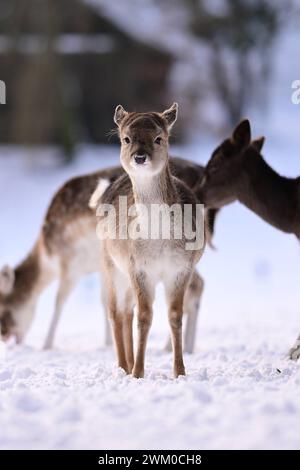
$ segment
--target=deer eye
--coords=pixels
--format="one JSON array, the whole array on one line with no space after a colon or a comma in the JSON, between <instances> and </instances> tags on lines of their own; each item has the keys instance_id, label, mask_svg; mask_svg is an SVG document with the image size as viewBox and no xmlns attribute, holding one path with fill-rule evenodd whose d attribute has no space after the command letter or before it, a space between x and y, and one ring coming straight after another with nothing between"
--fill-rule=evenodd
<instances>
[{"instance_id":1,"label":"deer eye","mask_svg":"<svg viewBox=\"0 0 300 470\"><path fill-rule=\"evenodd\" d=\"M162 141L162 138L161 137L157 137L154 141L154 143L160 145Z\"/></svg>"},{"instance_id":2,"label":"deer eye","mask_svg":"<svg viewBox=\"0 0 300 470\"><path fill-rule=\"evenodd\" d=\"M124 139L124 143L129 144L130 142L130 138L129 137L125 137Z\"/></svg>"}]
</instances>

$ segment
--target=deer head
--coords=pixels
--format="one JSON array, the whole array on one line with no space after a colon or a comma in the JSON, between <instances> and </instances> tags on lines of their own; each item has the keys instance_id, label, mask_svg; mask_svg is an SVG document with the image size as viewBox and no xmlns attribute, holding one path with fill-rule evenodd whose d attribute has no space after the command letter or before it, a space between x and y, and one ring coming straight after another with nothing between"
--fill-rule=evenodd
<instances>
[{"instance_id":1,"label":"deer head","mask_svg":"<svg viewBox=\"0 0 300 470\"><path fill-rule=\"evenodd\" d=\"M114 120L118 127L121 144L121 163L126 172L130 175L139 175L150 176L159 173L166 165L168 158L168 142L171 129L177 118L178 108L178 104L174 103L171 107L162 113L151 112L145 113L127 112L120 104L115 111Z\"/></svg>"},{"instance_id":2,"label":"deer head","mask_svg":"<svg viewBox=\"0 0 300 470\"><path fill-rule=\"evenodd\" d=\"M20 290L16 281L17 278L16 271L12 268L8 266L4 266L0 272L0 338L7 340L14 335L17 343L21 343L29 328L31 323L35 308L35 303L30 297L25 300L20 294Z\"/></svg>"},{"instance_id":3,"label":"deer head","mask_svg":"<svg viewBox=\"0 0 300 470\"><path fill-rule=\"evenodd\" d=\"M210 207L219 208L236 200L241 181L243 166L247 157L247 150L251 145L251 148L260 153L264 143L264 138L262 137L251 142L251 130L249 120L243 120L234 130L231 137L223 141L221 145L216 148L206 166L203 179L197 191L197 194L202 203Z\"/></svg>"}]
</instances>

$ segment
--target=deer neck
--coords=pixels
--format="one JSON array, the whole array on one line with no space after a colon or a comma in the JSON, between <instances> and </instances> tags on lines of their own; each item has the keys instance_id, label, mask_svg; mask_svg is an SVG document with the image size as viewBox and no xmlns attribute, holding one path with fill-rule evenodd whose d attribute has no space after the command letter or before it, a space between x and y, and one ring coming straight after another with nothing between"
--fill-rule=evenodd
<instances>
[{"instance_id":1,"label":"deer neck","mask_svg":"<svg viewBox=\"0 0 300 470\"><path fill-rule=\"evenodd\" d=\"M131 179L135 204L141 204L145 205L156 204L172 204L176 195L176 191L168 164L167 164L161 172L157 174L149 176L139 176L134 175Z\"/></svg>"},{"instance_id":2,"label":"deer neck","mask_svg":"<svg viewBox=\"0 0 300 470\"><path fill-rule=\"evenodd\" d=\"M238 186L238 200L247 207L267 222L277 228L288 233L295 233L299 238L300 234L299 218L297 221L299 205L300 186L298 180L283 177L274 171L257 152L253 152L245 158L242 173L242 177Z\"/></svg>"},{"instance_id":3,"label":"deer neck","mask_svg":"<svg viewBox=\"0 0 300 470\"><path fill-rule=\"evenodd\" d=\"M54 276L53 272L42 259L42 256L37 245L29 254L15 269L15 283L13 291L11 295L13 303L18 304L31 303L35 303L41 293L46 287L53 280Z\"/></svg>"}]
</instances>

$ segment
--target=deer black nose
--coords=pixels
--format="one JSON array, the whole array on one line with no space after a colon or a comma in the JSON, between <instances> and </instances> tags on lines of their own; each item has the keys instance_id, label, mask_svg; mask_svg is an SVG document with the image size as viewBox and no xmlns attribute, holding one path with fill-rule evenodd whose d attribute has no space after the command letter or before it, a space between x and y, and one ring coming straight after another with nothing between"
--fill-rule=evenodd
<instances>
[{"instance_id":1,"label":"deer black nose","mask_svg":"<svg viewBox=\"0 0 300 470\"><path fill-rule=\"evenodd\" d=\"M134 157L135 163L139 164L143 164L145 163L147 159L147 155L135 155Z\"/></svg>"}]
</instances>

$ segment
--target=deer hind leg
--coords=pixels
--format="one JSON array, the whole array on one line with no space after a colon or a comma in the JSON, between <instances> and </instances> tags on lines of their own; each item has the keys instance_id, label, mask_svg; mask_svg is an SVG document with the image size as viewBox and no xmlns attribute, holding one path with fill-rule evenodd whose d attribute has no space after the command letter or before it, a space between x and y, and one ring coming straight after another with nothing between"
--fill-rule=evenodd
<instances>
[{"instance_id":1,"label":"deer hind leg","mask_svg":"<svg viewBox=\"0 0 300 470\"><path fill-rule=\"evenodd\" d=\"M54 315L52 319L44 345L43 349L50 349L53 347L54 339L57 328L61 315L64 305L66 301L74 287L77 281L77 278L72 277L68 271L63 269L61 273L59 286L56 298L55 309Z\"/></svg>"},{"instance_id":2,"label":"deer hind leg","mask_svg":"<svg viewBox=\"0 0 300 470\"><path fill-rule=\"evenodd\" d=\"M168 304L168 315L171 332L171 336L173 349L173 363L174 377L176 378L181 375L185 375L185 369L183 360L182 341L182 326L183 308L185 292L186 292L189 281L190 275L184 272L180 272L173 281L168 283L166 289Z\"/></svg>"},{"instance_id":3,"label":"deer hind leg","mask_svg":"<svg viewBox=\"0 0 300 470\"><path fill-rule=\"evenodd\" d=\"M295 343L291 349L290 350L288 354L289 359L296 361L300 358L300 336L299 334Z\"/></svg>"},{"instance_id":4,"label":"deer hind leg","mask_svg":"<svg viewBox=\"0 0 300 470\"><path fill-rule=\"evenodd\" d=\"M184 312L187 316L187 319L184 336L184 352L190 353L194 352L197 324L198 317L199 307L204 286L204 282L201 276L195 271L191 278L184 296L184 301L183 308Z\"/></svg>"},{"instance_id":5,"label":"deer hind leg","mask_svg":"<svg viewBox=\"0 0 300 470\"><path fill-rule=\"evenodd\" d=\"M148 336L152 322L153 312L152 307L154 296L154 286L147 277L144 272L140 272L132 278L133 286L136 296L137 318L138 337L137 346L137 350L132 374L136 378L143 378L144 374L145 354Z\"/></svg>"},{"instance_id":6,"label":"deer hind leg","mask_svg":"<svg viewBox=\"0 0 300 470\"><path fill-rule=\"evenodd\" d=\"M199 308L204 286L204 281L202 277L195 271L192 276L184 297L184 301L183 310L186 317L186 324L184 334L184 352L189 353L194 353L196 332ZM172 352L172 343L171 336L169 336L167 343L165 347L165 351Z\"/></svg>"},{"instance_id":7,"label":"deer hind leg","mask_svg":"<svg viewBox=\"0 0 300 470\"><path fill-rule=\"evenodd\" d=\"M134 359L133 336L133 310L131 309L127 309L129 310L124 313L124 317L123 339L125 347L125 350L127 365L128 372L131 373L133 369L134 363Z\"/></svg>"},{"instance_id":8,"label":"deer hind leg","mask_svg":"<svg viewBox=\"0 0 300 470\"><path fill-rule=\"evenodd\" d=\"M174 377L176 378L180 375L185 375L185 370L182 351L182 327L183 305L184 297L189 281L190 275L183 272L177 274L175 278L169 280L166 286L166 290L168 305L168 315L171 332L171 336L173 349L173 363Z\"/></svg>"}]
</instances>

